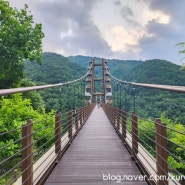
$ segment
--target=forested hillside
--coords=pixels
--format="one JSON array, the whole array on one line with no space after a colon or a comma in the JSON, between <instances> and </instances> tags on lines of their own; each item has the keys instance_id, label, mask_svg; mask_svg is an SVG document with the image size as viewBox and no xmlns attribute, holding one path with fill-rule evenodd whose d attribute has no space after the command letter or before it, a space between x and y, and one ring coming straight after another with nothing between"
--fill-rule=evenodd
<instances>
[{"instance_id":1,"label":"forested hillside","mask_svg":"<svg viewBox=\"0 0 185 185\"><path fill-rule=\"evenodd\" d=\"M108 60L108 62L109 68L112 74L119 79L126 79L126 77L130 75L130 71L137 66L143 63L143 61L129 60L119 60L111 59L113 60Z\"/></svg>"},{"instance_id":2,"label":"forested hillside","mask_svg":"<svg viewBox=\"0 0 185 185\"><path fill-rule=\"evenodd\" d=\"M25 75L33 81L37 83L41 82L46 84L55 83L67 82L67 81L75 79L81 76L86 73L86 68L83 68L79 65L75 63L71 63L67 58L61 55L53 53L43 53L43 60L41 65L36 62L31 62L33 63L28 62L26 63L25 70Z\"/></svg>"},{"instance_id":3,"label":"forested hillside","mask_svg":"<svg viewBox=\"0 0 185 185\"><path fill-rule=\"evenodd\" d=\"M142 117L147 118L151 117L153 119L162 115L162 114L171 119L181 123L185 124L185 115L183 114L185 111L185 95L173 92L171 93L166 91L150 89L135 87L127 85L126 88L127 95L127 99L125 101L125 91L123 86L121 92L117 92L121 90L117 87L113 87L115 92L113 97L114 101L114 105L125 109L130 112L134 111L134 96L135 98L135 107L136 113ZM109 68L113 76L126 81L133 82L145 83L154 84L161 84L181 86L185 86L185 70L182 70L181 67L168 61L156 59L144 61L126 60L122 60L108 59ZM92 58L91 57L75 56L69 57L70 61L71 61L85 67ZM120 99L120 96L117 97L117 94L122 94ZM95 58L95 60L101 60L101 58Z\"/></svg>"},{"instance_id":4,"label":"forested hillside","mask_svg":"<svg viewBox=\"0 0 185 185\"><path fill-rule=\"evenodd\" d=\"M121 106L128 111L134 111L134 97L135 99L135 107L136 113L142 117L147 118L151 117L153 119L159 117L163 114L168 118L174 120L175 122L179 122L185 124L185 95L180 93L164 91L162 90L158 90L147 88L135 87L127 85L126 87L127 95L127 99L125 104L124 94L117 104L122 104ZM115 71L114 68L110 68L113 75L126 81L133 82L155 84L162 84L180 86L185 86L185 70L182 70L180 66L164 60L154 59L156 60L148 60L140 63L124 74L124 72L122 73ZM122 95L124 93L122 90Z\"/></svg>"},{"instance_id":5,"label":"forested hillside","mask_svg":"<svg viewBox=\"0 0 185 185\"><path fill-rule=\"evenodd\" d=\"M133 111L134 109L133 100L135 95L135 108L137 113L142 117L146 118L150 117L153 119L162 115L160 114L165 114L169 119L175 120L184 124L185 122L185 115L182 113L185 112L185 98L184 94L172 93L165 91L136 87L133 91L133 87L129 86L126 86L127 100L124 99L124 90L121 91L121 97L115 97L114 104L120 107L124 108L128 111ZM118 60L112 59L108 60L109 68L114 77L131 82L147 83L156 84L163 84L181 86L185 86L185 70L183 70L177 65L167 61L157 59L144 61L124 60ZM60 55L52 53L43 53L43 62L41 66L37 63L27 63L25 70L26 76L38 84L39 83L58 83L71 80L81 76L86 72L89 62L93 58L86 56L82 56L64 57ZM48 91L40 94L44 99L46 103L46 110L50 111L52 108L57 109L59 105L58 97L55 97L57 93L56 90L53 92ZM63 108L67 108L68 104L64 99ZM96 61L101 61L101 58L95 58ZM120 90L114 87L115 93ZM64 89L64 97L68 97L67 96ZM71 104L70 107L74 107ZM83 90L81 88L81 93Z\"/></svg>"},{"instance_id":6,"label":"forested hillside","mask_svg":"<svg viewBox=\"0 0 185 185\"><path fill-rule=\"evenodd\" d=\"M110 59L106 59L108 63L109 67L109 69L111 69L112 74L119 78L123 78L128 75L131 70L135 67L143 62L144 61L130 60L126 60ZM96 61L100 61L103 59L98 57L94 57L84 56L79 55L77 56L69 56L68 58L71 62L76 63L83 67L87 68L89 64L89 63L93 58Z\"/></svg>"},{"instance_id":7,"label":"forested hillside","mask_svg":"<svg viewBox=\"0 0 185 185\"><path fill-rule=\"evenodd\" d=\"M32 159L34 163L47 151L53 155L48 149L54 144L54 140L58 143L59 136L64 136L64 142L67 129L71 131L71 122L76 123L76 110L89 102L85 100L85 79L63 86L61 86L45 89L13 94L8 94L0 97L0 175L0 184L6 185L11 184L16 180L19 175L27 173L25 170L33 167L21 165ZM42 53L42 40L46 36L42 29L42 23L36 23L34 18L27 4L21 10L11 7L9 1L5 0L0 0L0 89L10 89L15 88L49 84L55 84L72 81L84 75L87 71L87 67L92 57L80 55L67 57L54 53ZM169 136L168 145L172 149L169 153L177 155L176 160L174 157L168 158L169 164L183 174L185 174L185 165L181 162L185 160L185 155L184 151L185 141L184 135L185 129L185 94L138 87L131 85L120 84L115 81L111 82L113 93L113 105L118 108L126 110L128 115L134 111L139 117L143 117L145 121L141 125L140 118L138 123L139 129L139 135L143 134L145 143L151 143L151 133L150 125L154 126L153 120L158 117L170 127L181 132L174 134L167 132ZM157 59L144 61L107 59L111 73L117 78L133 82L175 85L180 85L185 86L185 70L181 70L179 66L166 61ZM57 117L57 121L61 126L61 131L57 138L54 136L59 127L55 128L56 116L57 113L61 113L61 122ZM80 111L79 120L80 118L80 126L86 120ZM127 129L131 122L131 119L127 119ZM25 153L29 153L29 157L23 158ZM27 132L33 128L33 135ZM31 178L32 172L27 176L27 180ZM103 60L97 57L93 57L97 61ZM100 66L98 74L103 73ZM27 136L23 136L24 130L26 130ZM177 142L177 147L174 147L173 142ZM32 148L34 152L26 152ZM55 156L59 159L58 151ZM24 147L24 142L29 145ZM174 172L169 169L170 174ZM155 145L150 149L154 150ZM23 126L26 122L28 126ZM28 144L28 140L33 144ZM59 151L59 147L55 148ZM154 135L153 129L152 134Z\"/></svg>"},{"instance_id":8,"label":"forested hillside","mask_svg":"<svg viewBox=\"0 0 185 185\"><path fill-rule=\"evenodd\" d=\"M89 63L92 59L92 57L79 55L77 56L69 56L68 58L70 62L75 63L81 66L82 67L83 67L87 68L89 64ZM95 58L99 60L101 58Z\"/></svg>"},{"instance_id":9,"label":"forested hillside","mask_svg":"<svg viewBox=\"0 0 185 185\"><path fill-rule=\"evenodd\" d=\"M173 85L185 85L185 70L182 70L180 66L175 64L168 61L156 59L143 61L139 60L123 60L111 59L107 59L109 67L110 70L113 75L114 76L120 79L127 81L131 81L143 83L151 83ZM89 63L92 59L92 57L84 56L79 56L71 56L67 58L73 63L79 64L81 66L87 68L87 67ZM99 61L103 60L101 58L95 57L94 60Z\"/></svg>"},{"instance_id":10,"label":"forested hillside","mask_svg":"<svg viewBox=\"0 0 185 185\"><path fill-rule=\"evenodd\" d=\"M58 54L52 53L43 53L43 60L41 65L35 62L30 63L26 63L25 70L25 76L35 82L37 85L42 84L55 84L65 82L76 79L82 76L86 73L87 69L82 67L76 63L71 63L68 59L68 58ZM63 87L60 92L60 88L49 89L42 91L40 91L40 94L44 101L46 105L46 111L50 111L53 109L59 111L64 111L72 108L75 106L78 106L81 102L83 106L84 100L84 95L83 97L84 91L84 87L78 85L78 86L75 87L76 90L80 91L80 94L75 94L76 98L80 99L77 102L77 99L75 105L73 101L69 101L72 97L73 99L74 94L72 94L74 90L74 87ZM69 92L67 88L71 89Z\"/></svg>"},{"instance_id":11,"label":"forested hillside","mask_svg":"<svg viewBox=\"0 0 185 185\"><path fill-rule=\"evenodd\" d=\"M185 70L182 70L180 66L167 61L156 59L154 60L148 60L133 68L129 73L129 75L125 76L124 80L137 82L144 83L163 84L171 85L184 86L185 84ZM117 75L115 74L113 70L113 74Z\"/></svg>"}]
</instances>

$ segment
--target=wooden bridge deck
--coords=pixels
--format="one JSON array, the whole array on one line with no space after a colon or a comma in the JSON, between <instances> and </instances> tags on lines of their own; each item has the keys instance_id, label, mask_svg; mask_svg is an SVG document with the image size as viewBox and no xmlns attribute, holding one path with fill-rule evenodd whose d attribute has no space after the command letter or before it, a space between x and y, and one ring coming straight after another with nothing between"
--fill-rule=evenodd
<instances>
[{"instance_id":1,"label":"wooden bridge deck","mask_svg":"<svg viewBox=\"0 0 185 185\"><path fill-rule=\"evenodd\" d=\"M102 108L98 109L96 106L91 115L82 129L74 140L71 145L53 171L45 183L45 185L77 185L85 184L83 185L117 184L115 180L119 181L121 175L122 179L121 184L128 185L126 184L132 185L133 184L144 185L148 184L143 180L139 179L135 180L132 178L137 177L142 174L141 173L136 166L134 161L132 161L130 156L119 137L116 133L112 125L111 125ZM127 180L124 178L127 176Z\"/></svg>"}]
</instances>

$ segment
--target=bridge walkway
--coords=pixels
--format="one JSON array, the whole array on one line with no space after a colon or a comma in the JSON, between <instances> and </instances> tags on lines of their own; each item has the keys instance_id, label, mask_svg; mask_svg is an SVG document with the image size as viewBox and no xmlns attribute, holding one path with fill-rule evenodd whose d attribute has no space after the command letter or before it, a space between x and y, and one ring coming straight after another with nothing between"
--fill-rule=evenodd
<instances>
[{"instance_id":1,"label":"bridge walkway","mask_svg":"<svg viewBox=\"0 0 185 185\"><path fill-rule=\"evenodd\" d=\"M141 175L141 173L138 169L134 161L131 160L131 157L115 130L108 119L102 108L95 108L84 126L76 137L73 141L71 145L50 175L44 185L78 185L82 184L89 185L95 185L108 184L112 185L117 183L120 179L120 174L122 177L122 182L118 184L130 185L134 184L141 185L146 185L147 183L143 180L134 180L131 178ZM124 179L127 175L128 179Z\"/></svg>"}]
</instances>

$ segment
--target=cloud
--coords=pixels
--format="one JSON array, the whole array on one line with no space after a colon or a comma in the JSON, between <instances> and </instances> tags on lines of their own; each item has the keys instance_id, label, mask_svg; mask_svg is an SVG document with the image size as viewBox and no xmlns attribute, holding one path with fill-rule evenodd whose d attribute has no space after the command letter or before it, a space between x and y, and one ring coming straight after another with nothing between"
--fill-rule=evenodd
<instances>
[{"instance_id":1,"label":"cloud","mask_svg":"<svg viewBox=\"0 0 185 185\"><path fill-rule=\"evenodd\" d=\"M121 6L121 2L118 0L117 0L113 3L117 6Z\"/></svg>"},{"instance_id":2,"label":"cloud","mask_svg":"<svg viewBox=\"0 0 185 185\"><path fill-rule=\"evenodd\" d=\"M124 24L124 31L117 33L116 38L120 38L114 41L118 42L117 49L119 46L119 52L121 52L127 56L133 56L133 58L138 57L142 59L148 59L157 58L166 59L175 63L179 63L181 56L178 55L178 50L175 46L184 36L185 29L182 23L185 16L185 13L183 8L185 4L183 0L177 2L172 0L131 0L126 4L123 3L116 7L119 8L120 14L126 24ZM125 45L118 45L122 42ZM124 39L122 38L124 35Z\"/></svg>"},{"instance_id":3,"label":"cloud","mask_svg":"<svg viewBox=\"0 0 185 185\"><path fill-rule=\"evenodd\" d=\"M165 24L157 22L156 20L153 20L147 23L145 35L142 36L144 37L141 37L138 43L138 48L139 46L142 52L140 53L146 57L144 58L155 58L166 59L173 62L178 62L177 59L180 61L178 56L177 55L177 51L175 47L175 45L178 41L179 37L179 34L174 26L170 24Z\"/></svg>"},{"instance_id":4,"label":"cloud","mask_svg":"<svg viewBox=\"0 0 185 185\"><path fill-rule=\"evenodd\" d=\"M148 0L150 7L152 8L150 9L159 10L159 9L162 10L167 13L172 13L172 12L176 14L177 13L178 13L179 8L181 11L181 5L184 5L184 0L178 0L178 2L173 0L162 0L164 1L158 0ZM175 10L177 11L174 11Z\"/></svg>"},{"instance_id":5,"label":"cloud","mask_svg":"<svg viewBox=\"0 0 185 185\"><path fill-rule=\"evenodd\" d=\"M132 17L133 17L133 13L132 9L126 6L123 6L121 10L121 14L123 18Z\"/></svg>"},{"instance_id":6,"label":"cloud","mask_svg":"<svg viewBox=\"0 0 185 185\"><path fill-rule=\"evenodd\" d=\"M108 57L113 54L109 45L107 41L103 39L100 32L98 27L94 23L91 18L91 12L95 5L97 0L90 1L78 0L33 0L28 4L33 11L36 22L41 22L43 26L43 30L46 36L43 40L43 51L51 51L60 53L64 55L76 55L78 54L91 55L93 47L97 56L105 56L105 53Z\"/></svg>"},{"instance_id":7,"label":"cloud","mask_svg":"<svg viewBox=\"0 0 185 185\"><path fill-rule=\"evenodd\" d=\"M123 6L121 9L120 13L122 17L127 23L128 24L134 27L140 27L140 24L137 22L132 9L131 8L127 6Z\"/></svg>"},{"instance_id":8,"label":"cloud","mask_svg":"<svg viewBox=\"0 0 185 185\"><path fill-rule=\"evenodd\" d=\"M19 8L25 3L29 5L31 11L34 16L35 22L42 23L46 37L43 41L43 50L56 52L65 55L76 55L80 54L87 55L91 55L92 47L94 51L94 55L107 58L112 57L112 58L131 59L146 59L157 58L166 59L177 63L182 57L178 55L178 48L174 46L177 43L185 40L184 36L185 30L184 20L185 14L184 8L185 4L185 0L180 0L176 1L172 0L128 0L130 1L112 0L64 0L8 0L11 4Z\"/></svg>"},{"instance_id":9,"label":"cloud","mask_svg":"<svg viewBox=\"0 0 185 185\"><path fill-rule=\"evenodd\" d=\"M159 16L149 21L148 22L145 27L145 35L139 39L138 46L142 50L141 55L145 56L145 58L157 58L166 59L175 63L179 63L182 57L178 53L178 48L174 46L178 43L178 42L183 41L185 29L184 25L182 23L185 16L185 15L184 11L182 7L184 7L185 3L183 0L179 0L178 2L171 0L162 0L164 1L156 0L150 0L150 7L151 11L158 12Z\"/></svg>"},{"instance_id":10,"label":"cloud","mask_svg":"<svg viewBox=\"0 0 185 185\"><path fill-rule=\"evenodd\" d=\"M137 45L138 39L141 37L139 32L134 31L128 32L123 26L119 25L120 26L115 26L111 28L110 27L110 32L107 33L106 38L109 40L111 47L114 52L128 52L128 50L134 52L139 52L135 50L137 49L131 46L136 45ZM132 47L132 49L130 48Z\"/></svg>"},{"instance_id":11,"label":"cloud","mask_svg":"<svg viewBox=\"0 0 185 185\"><path fill-rule=\"evenodd\" d=\"M42 20L46 34L47 40L49 39L51 43L45 43L46 47L47 46L52 43L53 46L64 52L63 55L77 54L81 53L82 54L90 55L91 53L92 47L97 47L93 50L96 50L96 54L100 56L104 53L111 54L110 48L108 44L101 36L99 29L94 24L90 16L90 11L92 10L93 6L96 1L88 1L78 0L74 1L70 0L66 1L67 0L55 0L54 2L50 2L40 1L40 3L37 2L37 8L40 12L40 18L42 15Z\"/></svg>"}]
</instances>

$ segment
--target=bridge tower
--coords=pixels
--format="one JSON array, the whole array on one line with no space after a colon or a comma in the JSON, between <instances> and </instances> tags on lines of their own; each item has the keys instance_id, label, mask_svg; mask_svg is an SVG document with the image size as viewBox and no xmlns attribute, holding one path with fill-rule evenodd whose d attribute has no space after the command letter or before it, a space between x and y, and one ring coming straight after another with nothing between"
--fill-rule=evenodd
<instances>
[{"instance_id":1,"label":"bridge tower","mask_svg":"<svg viewBox=\"0 0 185 185\"><path fill-rule=\"evenodd\" d=\"M103 58L101 62L98 62L93 59L93 60L90 61L88 69L88 74L86 78L85 95L89 103L97 102L101 102L111 104L112 102L111 98L112 96L112 91L110 73L108 67L107 61L104 59Z\"/></svg>"}]
</instances>

